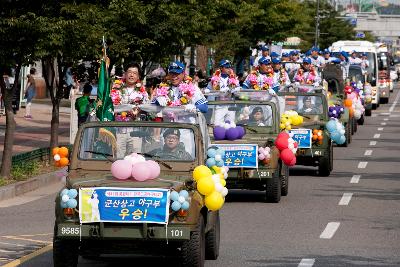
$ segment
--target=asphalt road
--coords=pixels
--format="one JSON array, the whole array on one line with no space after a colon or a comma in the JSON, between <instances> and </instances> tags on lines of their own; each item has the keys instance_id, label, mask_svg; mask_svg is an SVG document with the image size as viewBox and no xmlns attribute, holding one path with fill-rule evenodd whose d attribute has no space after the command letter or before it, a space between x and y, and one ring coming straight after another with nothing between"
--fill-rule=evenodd
<instances>
[{"instance_id":1,"label":"asphalt road","mask_svg":"<svg viewBox=\"0 0 400 267\"><path fill-rule=\"evenodd\" d=\"M291 170L289 191L289 195L277 204L263 203L264 193L249 191L231 191L227 202L221 212L221 237L220 256L217 261L206 261L206 266L268 266L272 267L295 266L336 266L400 266L400 171L398 167L400 163L400 102L400 90L396 88L390 99L389 104L383 105L373 113L373 117L367 117L364 125L359 127L350 146L346 148L334 148L334 170L329 177L317 177L315 169L297 167ZM50 192L37 200L16 206L0 207L0 264L4 264L45 246L51 244L54 216L53 200L55 195ZM157 259L107 258L101 262L81 259L79 266L129 266L133 264L160 265L166 266L165 261ZM19 266L52 266L52 254L51 247L47 247L48 251L27 260Z\"/></svg>"}]
</instances>

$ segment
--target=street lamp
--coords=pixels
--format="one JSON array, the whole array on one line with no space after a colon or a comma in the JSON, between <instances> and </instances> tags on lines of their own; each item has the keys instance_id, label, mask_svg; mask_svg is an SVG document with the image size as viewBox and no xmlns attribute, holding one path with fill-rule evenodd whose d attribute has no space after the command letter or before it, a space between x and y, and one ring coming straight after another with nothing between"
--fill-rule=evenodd
<instances>
[{"instance_id":1,"label":"street lamp","mask_svg":"<svg viewBox=\"0 0 400 267\"><path fill-rule=\"evenodd\" d=\"M315 35L315 41L314 46L317 47L318 47L319 31L319 18L320 20L319 15L319 0L317 0L316 18Z\"/></svg>"}]
</instances>

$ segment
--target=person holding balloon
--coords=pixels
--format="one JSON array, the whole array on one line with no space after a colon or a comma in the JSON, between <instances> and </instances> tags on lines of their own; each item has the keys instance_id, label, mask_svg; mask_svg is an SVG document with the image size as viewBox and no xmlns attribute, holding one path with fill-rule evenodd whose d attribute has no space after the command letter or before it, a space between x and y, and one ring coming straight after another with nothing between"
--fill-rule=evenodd
<instances>
[{"instance_id":1,"label":"person holding balloon","mask_svg":"<svg viewBox=\"0 0 400 267\"><path fill-rule=\"evenodd\" d=\"M193 158L190 153L185 150L184 144L180 142L181 133L179 129L169 128L163 134L164 139L164 143L163 147L149 152L152 155L163 159L180 160L192 160Z\"/></svg>"}]
</instances>

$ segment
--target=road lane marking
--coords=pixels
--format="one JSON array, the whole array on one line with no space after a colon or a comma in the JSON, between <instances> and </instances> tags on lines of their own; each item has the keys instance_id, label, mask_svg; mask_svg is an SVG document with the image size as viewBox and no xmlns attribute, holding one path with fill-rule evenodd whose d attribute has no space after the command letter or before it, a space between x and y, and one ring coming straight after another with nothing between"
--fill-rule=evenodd
<instances>
[{"instance_id":1,"label":"road lane marking","mask_svg":"<svg viewBox=\"0 0 400 267\"><path fill-rule=\"evenodd\" d=\"M360 179L361 175L353 175L353 176L350 181L350 183L358 183Z\"/></svg>"},{"instance_id":2,"label":"road lane marking","mask_svg":"<svg viewBox=\"0 0 400 267\"><path fill-rule=\"evenodd\" d=\"M387 116L391 114L388 112L382 112L384 113L380 113L380 115Z\"/></svg>"},{"instance_id":3,"label":"road lane marking","mask_svg":"<svg viewBox=\"0 0 400 267\"><path fill-rule=\"evenodd\" d=\"M8 250L0 249L0 252L3 253L14 253L17 251Z\"/></svg>"},{"instance_id":4,"label":"road lane marking","mask_svg":"<svg viewBox=\"0 0 400 267\"><path fill-rule=\"evenodd\" d=\"M20 240L34 242L46 244L49 244L53 242L49 241L36 240L32 239L24 238L13 236L2 236L5 238L15 240Z\"/></svg>"},{"instance_id":5,"label":"road lane marking","mask_svg":"<svg viewBox=\"0 0 400 267\"><path fill-rule=\"evenodd\" d=\"M369 162L359 162L358 167L359 169L363 169L366 168L366 167L368 163Z\"/></svg>"},{"instance_id":6,"label":"road lane marking","mask_svg":"<svg viewBox=\"0 0 400 267\"><path fill-rule=\"evenodd\" d=\"M348 205L352 197L353 193L344 193L338 204L339 205Z\"/></svg>"},{"instance_id":7,"label":"road lane marking","mask_svg":"<svg viewBox=\"0 0 400 267\"><path fill-rule=\"evenodd\" d=\"M315 259L302 259L298 266L299 267L312 267L314 264L315 263Z\"/></svg>"},{"instance_id":8,"label":"road lane marking","mask_svg":"<svg viewBox=\"0 0 400 267\"><path fill-rule=\"evenodd\" d=\"M376 134L372 137L375 139L379 139L380 138L380 134Z\"/></svg>"},{"instance_id":9,"label":"road lane marking","mask_svg":"<svg viewBox=\"0 0 400 267\"><path fill-rule=\"evenodd\" d=\"M40 234L33 234L19 235L16 237L29 237L42 236L53 235L53 233L44 233Z\"/></svg>"},{"instance_id":10,"label":"road lane marking","mask_svg":"<svg viewBox=\"0 0 400 267\"><path fill-rule=\"evenodd\" d=\"M384 126L388 123L385 122L382 122L381 125Z\"/></svg>"},{"instance_id":11,"label":"road lane marking","mask_svg":"<svg viewBox=\"0 0 400 267\"><path fill-rule=\"evenodd\" d=\"M381 131L383 131L384 128L382 127L380 127L376 130Z\"/></svg>"},{"instance_id":12,"label":"road lane marking","mask_svg":"<svg viewBox=\"0 0 400 267\"><path fill-rule=\"evenodd\" d=\"M364 156L371 156L373 151L374 150L366 150L364 154Z\"/></svg>"},{"instance_id":13,"label":"road lane marking","mask_svg":"<svg viewBox=\"0 0 400 267\"><path fill-rule=\"evenodd\" d=\"M0 244L7 245L15 246L20 247L26 247L26 245L24 245L13 243L4 242L0 242Z\"/></svg>"},{"instance_id":14,"label":"road lane marking","mask_svg":"<svg viewBox=\"0 0 400 267\"><path fill-rule=\"evenodd\" d=\"M371 117L377 117L377 114L372 114Z\"/></svg>"},{"instance_id":15,"label":"road lane marking","mask_svg":"<svg viewBox=\"0 0 400 267\"><path fill-rule=\"evenodd\" d=\"M400 96L400 90L397 94L397 95L392 105L389 110L390 113L393 112L393 111L399 100Z\"/></svg>"},{"instance_id":16,"label":"road lane marking","mask_svg":"<svg viewBox=\"0 0 400 267\"><path fill-rule=\"evenodd\" d=\"M2 266L0 267L15 267L21 265L21 264L30 260L34 258L51 250L52 250L53 246L53 244L50 244L46 246L29 254L22 257L13 261Z\"/></svg>"},{"instance_id":17,"label":"road lane marking","mask_svg":"<svg viewBox=\"0 0 400 267\"><path fill-rule=\"evenodd\" d=\"M372 146L374 146L378 143L375 141L370 141L369 145Z\"/></svg>"},{"instance_id":18,"label":"road lane marking","mask_svg":"<svg viewBox=\"0 0 400 267\"><path fill-rule=\"evenodd\" d=\"M323 232L321 233L320 238L323 239L331 239L339 227L340 226L340 222L329 222Z\"/></svg>"},{"instance_id":19,"label":"road lane marking","mask_svg":"<svg viewBox=\"0 0 400 267\"><path fill-rule=\"evenodd\" d=\"M390 119L388 118L384 118L384 121L388 121Z\"/></svg>"}]
</instances>

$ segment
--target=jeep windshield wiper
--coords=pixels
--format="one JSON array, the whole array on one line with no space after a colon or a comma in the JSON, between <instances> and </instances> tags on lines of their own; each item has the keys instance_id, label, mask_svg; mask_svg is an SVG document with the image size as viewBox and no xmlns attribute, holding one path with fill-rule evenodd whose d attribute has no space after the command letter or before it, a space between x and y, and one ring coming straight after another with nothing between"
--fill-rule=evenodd
<instances>
[{"instance_id":1,"label":"jeep windshield wiper","mask_svg":"<svg viewBox=\"0 0 400 267\"><path fill-rule=\"evenodd\" d=\"M259 132L255 129L248 126L246 126L246 130L249 130L254 133L258 133Z\"/></svg>"},{"instance_id":2,"label":"jeep windshield wiper","mask_svg":"<svg viewBox=\"0 0 400 267\"><path fill-rule=\"evenodd\" d=\"M94 151L88 150L83 151L86 152L91 153L97 155L101 155L106 159L111 162L112 162L116 161L113 159L113 155L106 153Z\"/></svg>"},{"instance_id":3,"label":"jeep windshield wiper","mask_svg":"<svg viewBox=\"0 0 400 267\"><path fill-rule=\"evenodd\" d=\"M169 169L173 169L172 168L170 165L159 159L161 157L156 156L146 153L137 153L137 154L145 156L151 158L158 163L162 164L164 166Z\"/></svg>"}]
</instances>

